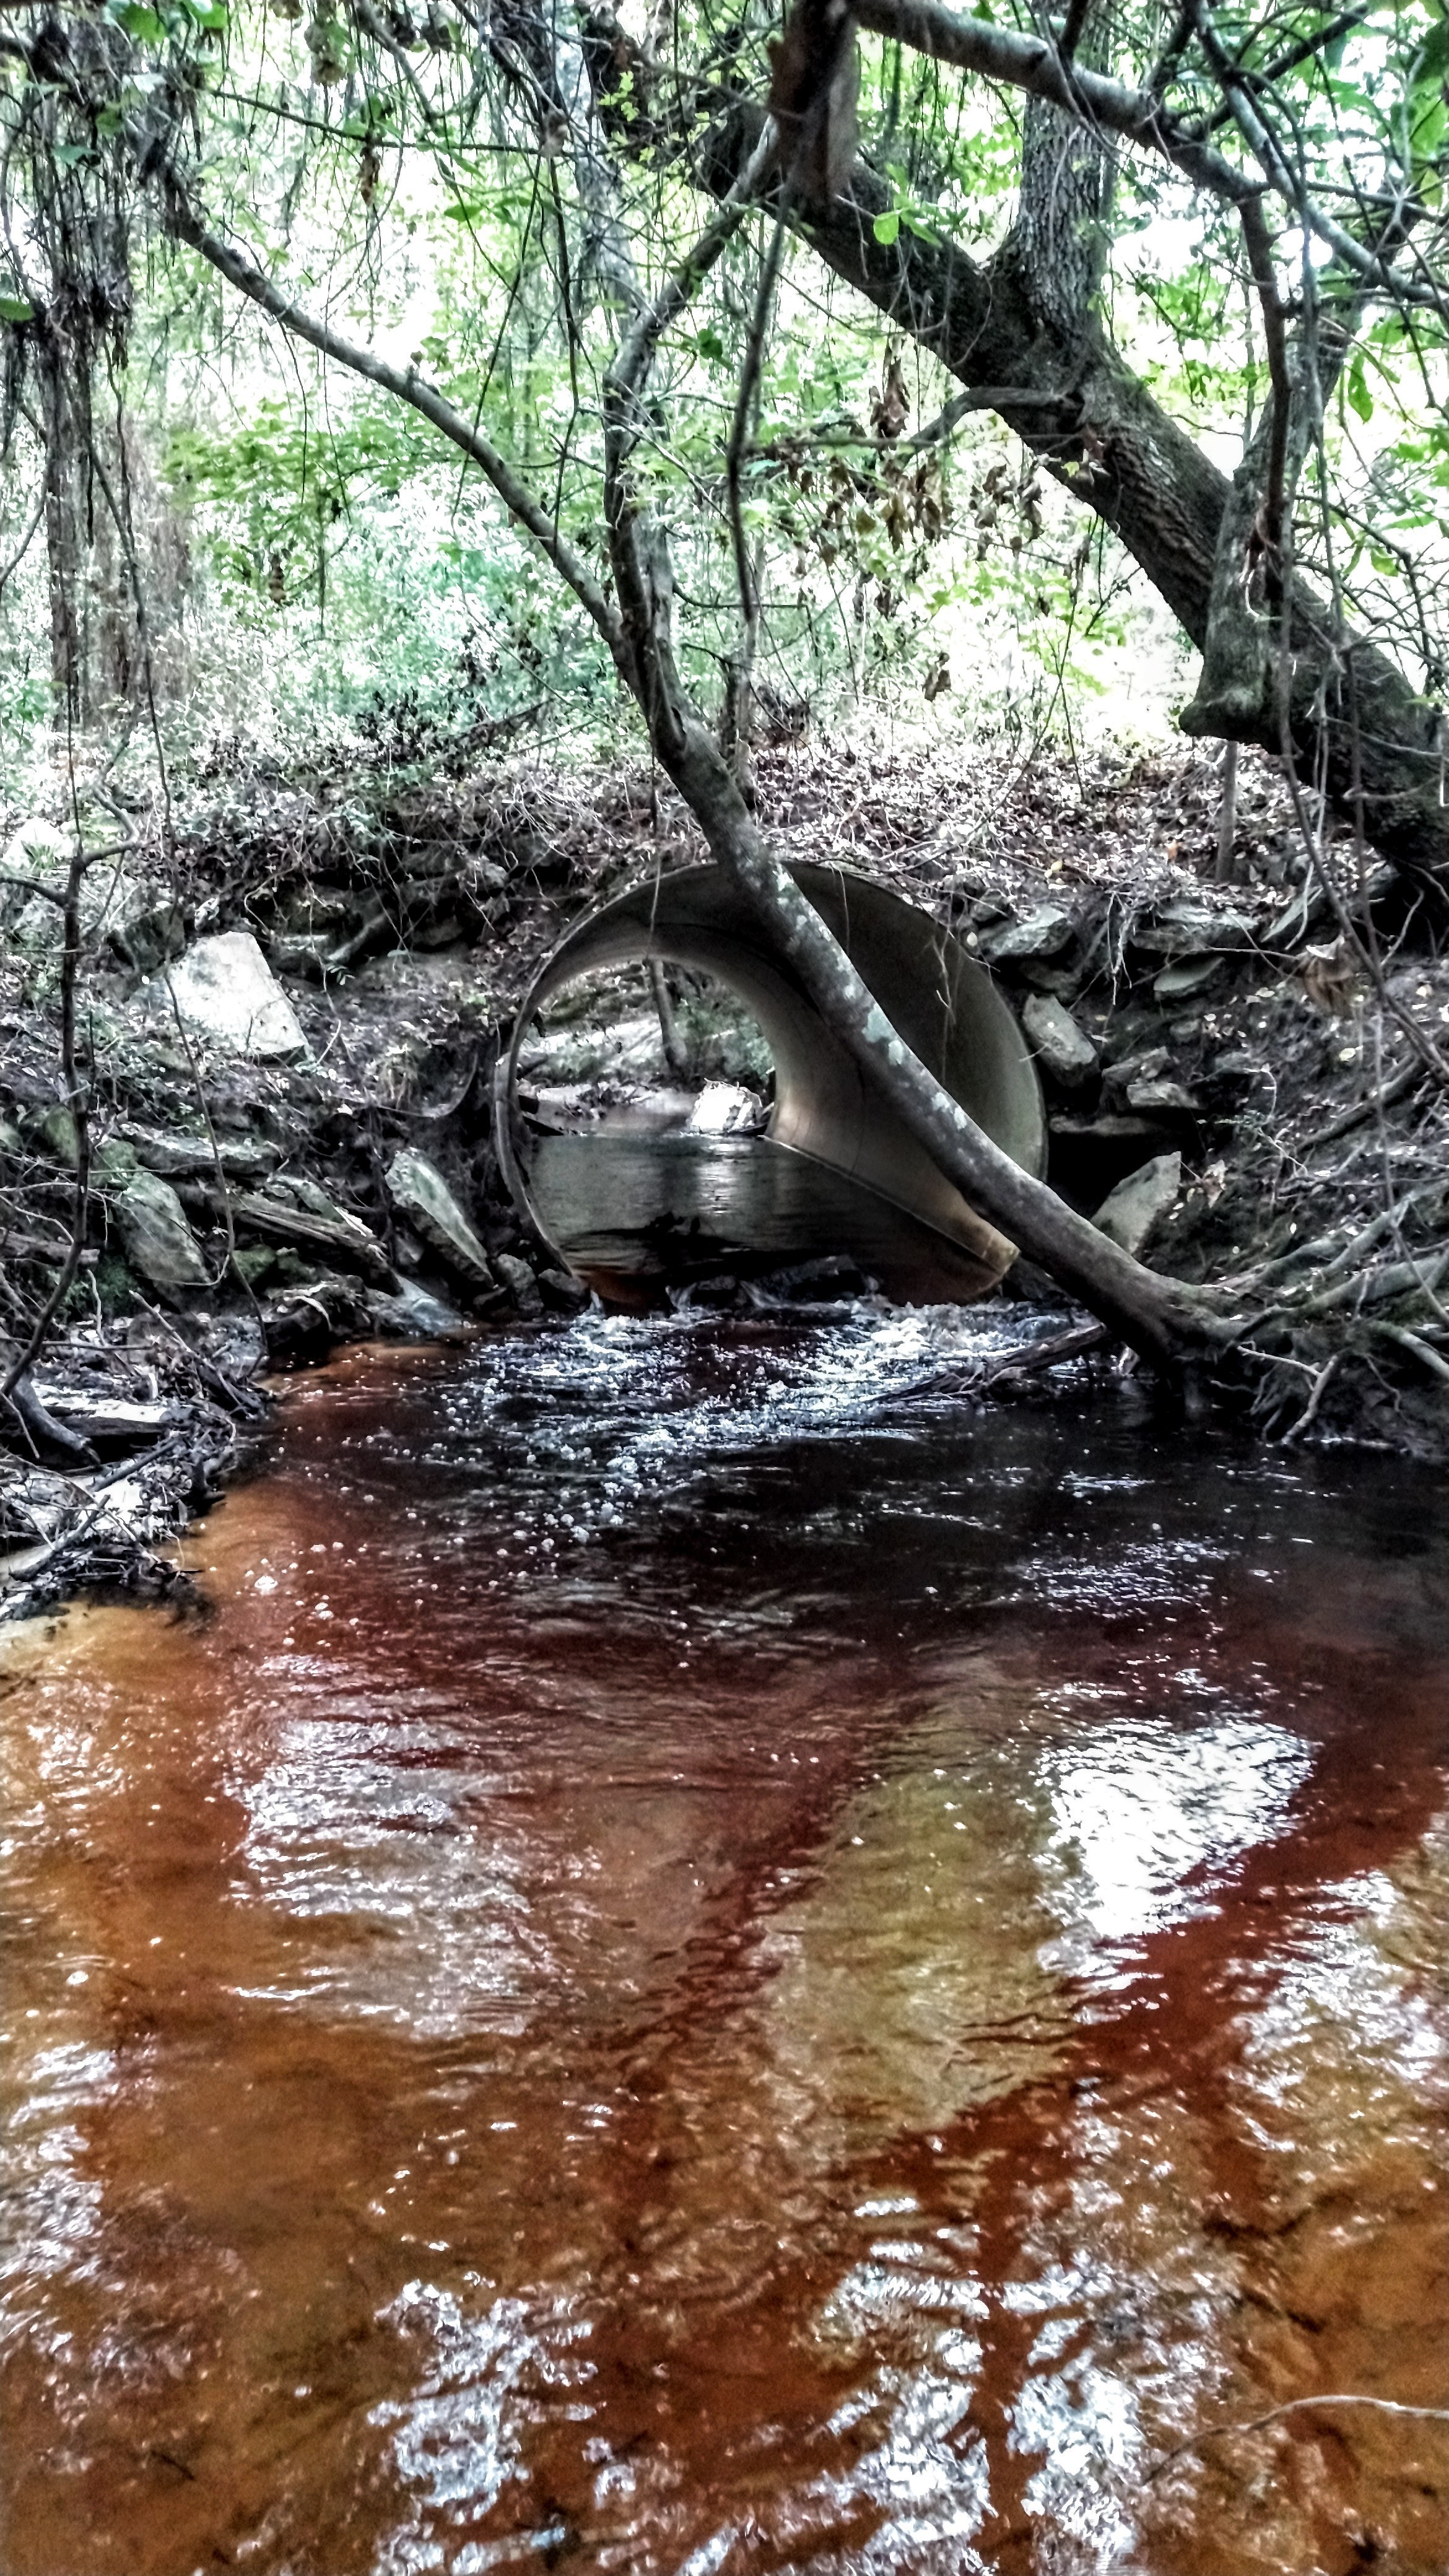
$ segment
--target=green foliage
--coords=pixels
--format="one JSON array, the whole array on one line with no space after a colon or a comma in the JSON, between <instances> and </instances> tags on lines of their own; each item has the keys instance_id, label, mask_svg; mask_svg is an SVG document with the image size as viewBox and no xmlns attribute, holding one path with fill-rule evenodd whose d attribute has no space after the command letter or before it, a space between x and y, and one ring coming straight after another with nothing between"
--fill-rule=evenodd
<instances>
[{"instance_id":1,"label":"green foliage","mask_svg":"<svg viewBox=\"0 0 1449 2576\"><path fill-rule=\"evenodd\" d=\"M168 112L199 139L210 215L297 305L425 375L507 458L603 582L601 386L633 294L657 289L704 219L696 162L731 100L766 87L764 11L721 28L684 0L668 66L629 58L625 38L590 20L582 36L600 107L591 135L549 103L549 64L526 6L500 55L448 1L104 0L115 78L83 117L48 92L41 116L19 70L4 94L12 154L37 209L136 199L137 126ZM459 725L543 701L558 724L594 734L619 705L607 654L552 572L431 423L375 387L301 353L195 259L153 236L153 268L138 283L122 392L187 556L193 659L234 666L292 722L395 702ZM761 665L787 693L884 696L947 715L968 672L974 706L1037 684L1091 691L1143 612L1124 558L999 422L976 416L924 448L911 443L956 388L794 241L785 248L739 480L742 525L763 594ZM1407 316L1369 297L1302 489L1298 553L1345 586L1420 667L1431 667L1445 526L1445 325L1432 307ZM1213 29L1333 205L1358 222L1412 190L1422 258L1431 265L1449 145L1449 22L1432 0L1387 0L1327 40L1325 10L1221 1ZM1233 209L1196 196L1160 159L1120 155L1102 306L1127 360L1226 462L1271 394L1264 337ZM682 664L708 704L740 627L725 457L772 224L762 215L745 226L664 335L637 473L672 534ZM878 39L861 42L860 129L890 199L871 227L882 251L991 255L1009 238L1021 175L1025 103ZM1246 150L1200 48L1186 47L1166 73L1168 105L1241 163ZM1275 204L1281 298L1292 322L1331 271ZM28 218L0 306L0 326L21 356L55 281L25 267ZM1159 13L1132 6L1111 19L1114 67L1143 79L1164 41ZM33 565L0 601L15 634L37 616ZM620 284L618 242L638 273Z\"/></svg>"}]
</instances>

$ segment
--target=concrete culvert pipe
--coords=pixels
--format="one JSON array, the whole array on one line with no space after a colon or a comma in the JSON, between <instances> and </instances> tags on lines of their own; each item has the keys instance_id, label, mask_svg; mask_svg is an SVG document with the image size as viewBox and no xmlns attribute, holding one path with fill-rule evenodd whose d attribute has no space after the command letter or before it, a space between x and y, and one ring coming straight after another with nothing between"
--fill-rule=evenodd
<instances>
[{"instance_id":1,"label":"concrete culvert pipe","mask_svg":"<svg viewBox=\"0 0 1449 2576\"><path fill-rule=\"evenodd\" d=\"M900 1302L968 1301L992 1290L1015 1259L1014 1248L963 1199L838 1040L787 961L773 951L754 917L715 868L696 868L649 881L587 913L561 940L527 991L497 1083L498 1156L519 1208L566 1266L611 1302L638 1308L657 1302L667 1286L720 1270L758 1274L827 1254L844 1255ZM688 1100L655 1120L629 1105L579 1119L526 1116L519 1075L547 1002L586 976L650 961L698 973L725 987L757 1024L774 1065L774 1099L763 1135L708 1137L690 1131ZM984 969L944 927L887 889L844 867L803 865L792 872L906 1042L996 1143L1034 1175L1044 1168L1047 1129L1035 1067L1014 1016Z\"/></svg>"}]
</instances>

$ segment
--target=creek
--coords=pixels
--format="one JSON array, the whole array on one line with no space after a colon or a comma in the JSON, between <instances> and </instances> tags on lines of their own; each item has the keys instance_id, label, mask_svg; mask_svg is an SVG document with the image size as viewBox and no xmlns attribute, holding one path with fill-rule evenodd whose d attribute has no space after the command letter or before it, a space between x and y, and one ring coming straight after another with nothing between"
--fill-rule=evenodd
<instances>
[{"instance_id":1,"label":"creek","mask_svg":"<svg viewBox=\"0 0 1449 2576\"><path fill-rule=\"evenodd\" d=\"M1396 1458L1256 1449L1157 1420L1133 1396L968 1408L931 1389L944 1353L1018 1341L1022 1318L857 1308L814 1319L603 1319L436 1355L362 1350L290 1385L273 1462L186 1538L210 1615L84 1608L4 1649L5 2184L0 2554L5 2576L478 2576L497 2567L631 2575L1336 2576L1369 2564L1429 2576L1449 2565L1449 2423L1353 2405L1258 2415L1323 2391L1448 2406L1449 1543L1439 1479Z\"/></svg>"}]
</instances>

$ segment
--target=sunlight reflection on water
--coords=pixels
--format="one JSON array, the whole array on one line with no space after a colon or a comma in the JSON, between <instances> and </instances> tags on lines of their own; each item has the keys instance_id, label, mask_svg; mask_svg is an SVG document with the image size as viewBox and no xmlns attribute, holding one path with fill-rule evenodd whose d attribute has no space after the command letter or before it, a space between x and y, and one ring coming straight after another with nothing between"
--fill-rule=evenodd
<instances>
[{"instance_id":1,"label":"sunlight reflection on water","mask_svg":"<svg viewBox=\"0 0 1449 2576\"><path fill-rule=\"evenodd\" d=\"M204 1624L92 1611L8 1649L3 1884L9 1940L2 2561L6 2576L185 2576L219 2563L277 2576L469 2576L496 2567L942 2576L1343 2576L1370 2551L1414 2576L1449 2564L1449 2444L1425 2424L1305 2420L1152 2466L1185 2437L1316 2386L1445 2403L1446 1564L1427 1504L1369 1463L1263 1462L1069 1403L973 1414L927 1383L960 1352L1018 1340L1021 1309L753 1325L605 1322L439 1358L358 1355L294 1389L277 1466L225 1504L192 1544L218 1603Z\"/></svg>"}]
</instances>

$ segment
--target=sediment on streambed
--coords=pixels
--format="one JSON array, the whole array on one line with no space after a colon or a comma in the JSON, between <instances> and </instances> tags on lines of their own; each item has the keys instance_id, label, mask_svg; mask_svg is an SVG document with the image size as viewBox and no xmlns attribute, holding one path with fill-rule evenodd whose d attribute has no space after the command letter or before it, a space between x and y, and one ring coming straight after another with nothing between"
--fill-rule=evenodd
<instances>
[{"instance_id":1,"label":"sediment on streambed","mask_svg":"<svg viewBox=\"0 0 1449 2576\"><path fill-rule=\"evenodd\" d=\"M566 777L515 766L463 781L231 775L197 780L179 806L172 854L140 834L124 865L86 876L76 985L78 1116L67 1103L60 1030L62 832L47 816L9 817L0 914L0 1325L6 1377L25 1359L81 1229L72 1278L0 1418L0 1550L5 1613L41 1609L81 1582L172 1587L159 1547L254 1451L269 1412L263 1381L356 1339L549 1330L576 1315L587 1293L522 1222L494 1150L493 1077L529 976L578 912L644 873L702 856L689 819L647 776ZM1449 1384L1444 1097L1432 1061L1449 1016L1449 968L1385 871L1367 875L1354 918L1380 965L1371 973L1300 858L1281 786L1268 763L1244 764L1236 883L1213 882L1213 772L1203 757L1099 757L1085 774L1043 754L1009 778L980 758L947 772L796 747L759 760L761 815L790 861L825 857L864 869L945 923L987 967L1017 1014L1044 1086L1053 1186L1153 1267L1198 1284L1232 1279L1278 1317L1254 1390L1269 1435L1362 1440L1442 1456ZM605 1007L596 1029L541 1029L530 1078L598 1106L675 1076L620 1057ZM770 1290L726 1249L683 1282L696 1306L768 1305ZM725 1074L757 1103L768 1079L718 1043L694 1063L696 1084ZM828 1271L784 1286L784 1298L870 1292L870 1278ZM1053 1294L1019 1265L1006 1293Z\"/></svg>"}]
</instances>

